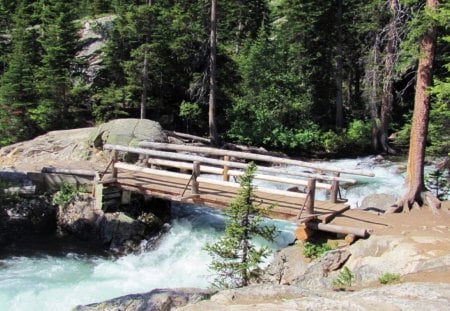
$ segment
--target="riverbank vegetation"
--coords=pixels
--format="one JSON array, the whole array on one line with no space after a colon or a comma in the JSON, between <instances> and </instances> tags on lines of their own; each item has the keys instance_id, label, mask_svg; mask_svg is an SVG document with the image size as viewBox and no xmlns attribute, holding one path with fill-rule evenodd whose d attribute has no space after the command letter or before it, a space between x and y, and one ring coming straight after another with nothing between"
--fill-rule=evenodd
<instances>
[{"instance_id":1,"label":"riverbank vegetation","mask_svg":"<svg viewBox=\"0 0 450 311\"><path fill-rule=\"evenodd\" d=\"M101 0L70 1L62 0L32 0L12 1L0 0L0 146L29 138L45 131L82 126L124 116L140 116L160 121L167 129L186 130L197 135L210 135L213 125L218 139L262 146L297 153L347 155L374 152L394 152L407 148L414 100L414 86L419 56L419 40L431 24L437 30L434 63L434 81L429 91L431 98L430 124L427 145L429 153L445 155L450 152L449 125L449 3L441 2L436 10L425 9L422 0L321 1L293 0L218 1L213 11L210 0L185 1ZM106 37L102 53L96 61L101 67L94 75L86 73L93 63L80 56L80 49L91 42L92 38L79 39L89 29ZM110 24L97 23L97 17L114 16ZM395 132L398 136L393 145L388 138ZM217 39L217 46L209 44Z\"/></svg>"}]
</instances>

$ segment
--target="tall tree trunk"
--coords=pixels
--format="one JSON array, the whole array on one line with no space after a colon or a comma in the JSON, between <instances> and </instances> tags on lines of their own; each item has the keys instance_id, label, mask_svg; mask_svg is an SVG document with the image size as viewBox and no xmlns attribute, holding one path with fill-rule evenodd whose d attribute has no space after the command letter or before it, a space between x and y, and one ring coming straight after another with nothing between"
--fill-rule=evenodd
<instances>
[{"instance_id":1,"label":"tall tree trunk","mask_svg":"<svg viewBox=\"0 0 450 311\"><path fill-rule=\"evenodd\" d=\"M148 77L148 51L147 45L144 50L144 58L142 72L142 76L141 80L142 84L142 90L140 106L140 118L145 120L146 116L147 97L149 80ZM150 6L152 5L152 0L148 0L147 5ZM146 38L145 43L148 44L148 38Z\"/></svg>"},{"instance_id":2,"label":"tall tree trunk","mask_svg":"<svg viewBox=\"0 0 450 311\"><path fill-rule=\"evenodd\" d=\"M432 73L432 69L434 58L436 31L436 27L432 26L420 39L420 56L417 74L415 100L411 131L406 181L406 192L402 200L402 204L403 208L410 208L416 202L422 205L424 198L428 200L427 203L431 207L440 208L440 203L436 198L430 199L430 192L424 193L425 189L424 180L424 163L426 142L428 126L430 105L430 99L427 93L427 88L431 85ZM427 0L426 6L431 10L435 10L438 4L438 0Z\"/></svg>"},{"instance_id":3,"label":"tall tree trunk","mask_svg":"<svg viewBox=\"0 0 450 311\"><path fill-rule=\"evenodd\" d=\"M217 130L216 117L216 57L217 59L216 50L216 42L217 44L216 31L217 26L216 24L217 0L211 0L211 9L210 32L210 56L209 63L210 75L209 110L209 134L211 142L214 146L219 144L219 139Z\"/></svg>"},{"instance_id":4,"label":"tall tree trunk","mask_svg":"<svg viewBox=\"0 0 450 311\"><path fill-rule=\"evenodd\" d=\"M147 101L148 81L148 53L147 46L144 51L144 58L142 72L142 80L141 78L142 84L142 89L140 107L140 118L145 120L146 116L146 107Z\"/></svg>"},{"instance_id":5,"label":"tall tree trunk","mask_svg":"<svg viewBox=\"0 0 450 311\"><path fill-rule=\"evenodd\" d=\"M338 130L344 127L343 102L343 92L342 88L343 74L343 50L342 19L342 0L337 0L336 26L337 30L337 43L336 48L337 52L336 65L336 75L335 79L336 89L336 127Z\"/></svg>"},{"instance_id":6,"label":"tall tree trunk","mask_svg":"<svg viewBox=\"0 0 450 311\"><path fill-rule=\"evenodd\" d=\"M399 0L389 0L389 7L391 15L390 21L388 26L387 43L385 48L385 52L382 96L380 114L379 143L378 147L385 153L394 153L393 149L388 146L388 132L393 104L393 81L395 61L395 55L397 52L397 42L396 44L397 28L396 24L399 7Z\"/></svg>"},{"instance_id":7,"label":"tall tree trunk","mask_svg":"<svg viewBox=\"0 0 450 311\"><path fill-rule=\"evenodd\" d=\"M379 151L378 139L379 125L378 104L377 106L378 98L379 74L378 65L379 67L379 54L378 50L380 42L380 34L377 34L374 43L372 55L373 61L371 65L372 66L370 76L370 92L369 96L370 98L369 102L371 121L372 124L371 129L372 143L372 147L374 151Z\"/></svg>"}]
</instances>

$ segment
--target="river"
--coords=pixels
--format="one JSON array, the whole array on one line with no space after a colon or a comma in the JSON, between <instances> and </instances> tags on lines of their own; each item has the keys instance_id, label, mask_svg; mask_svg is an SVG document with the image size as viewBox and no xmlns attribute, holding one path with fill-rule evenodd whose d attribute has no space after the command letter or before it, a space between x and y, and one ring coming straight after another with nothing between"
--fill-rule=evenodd
<instances>
[{"instance_id":1,"label":"river","mask_svg":"<svg viewBox=\"0 0 450 311\"><path fill-rule=\"evenodd\" d=\"M45 247L35 246L33 251L23 254L3 255L0 259L0 310L18 311L23 310L70 310L77 305L97 302L123 295L150 291L156 288L179 287L207 287L210 280L208 269L210 258L203 248L206 243L215 241L224 230L224 219L221 212L197 206L174 204L172 208L174 218L170 229L152 250L140 253L114 258L84 251L74 251L54 252ZM358 186L349 188L342 193L354 207L359 204L365 195L373 193L386 193L398 195L403 183L403 176L396 173L396 165L375 165L367 158L362 159L340 160L327 164L349 168L371 169L376 174L375 178L358 177ZM286 246L293 241L292 233L295 227L293 223L283 221L267 220L278 228L279 233L276 242L269 246L275 250Z\"/></svg>"}]
</instances>

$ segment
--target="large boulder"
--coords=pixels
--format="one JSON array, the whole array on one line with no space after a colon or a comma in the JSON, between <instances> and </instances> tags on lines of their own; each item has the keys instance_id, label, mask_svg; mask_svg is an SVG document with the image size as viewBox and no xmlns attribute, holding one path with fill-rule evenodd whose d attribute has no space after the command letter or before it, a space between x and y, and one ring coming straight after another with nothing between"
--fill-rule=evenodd
<instances>
[{"instance_id":1,"label":"large boulder","mask_svg":"<svg viewBox=\"0 0 450 311\"><path fill-rule=\"evenodd\" d=\"M151 243L142 243L146 241L150 241L154 242L161 234L164 227L164 221L149 211L152 208L144 206L140 211L135 210L132 215L120 211L106 212L96 208L95 201L90 195L77 195L74 200L68 204L58 209L58 228L62 234L69 234L82 240L89 241L94 244L98 244L114 254L124 254L136 251L141 249L141 244L151 247Z\"/></svg>"},{"instance_id":2,"label":"large boulder","mask_svg":"<svg viewBox=\"0 0 450 311\"><path fill-rule=\"evenodd\" d=\"M367 210L368 211L379 212L383 213L396 203L397 199L397 197L393 195L385 194L370 194L363 198L360 208L359 209Z\"/></svg>"},{"instance_id":3,"label":"large boulder","mask_svg":"<svg viewBox=\"0 0 450 311\"><path fill-rule=\"evenodd\" d=\"M104 302L92 304L84 306L78 306L73 310L84 311L111 311L115 310L128 311L140 310L141 311L169 311L175 308L183 306L189 303L193 303L198 302L207 298L213 294L212 290L192 288L181 288L177 289L155 289L148 293L128 295L109 300Z\"/></svg>"},{"instance_id":4,"label":"large boulder","mask_svg":"<svg viewBox=\"0 0 450 311\"><path fill-rule=\"evenodd\" d=\"M422 236L396 236L371 236L370 239L359 241L348 248L351 256L345 265L355 274L355 284L363 286L377 281L379 277L386 273L397 273L401 275L413 274L437 271L444 273L449 273L450 269L450 255L448 255L450 248L450 238L444 237Z\"/></svg>"},{"instance_id":5,"label":"large boulder","mask_svg":"<svg viewBox=\"0 0 450 311\"><path fill-rule=\"evenodd\" d=\"M323 288L331 289L333 281L336 278L337 270L341 268L346 262L350 256L350 252L346 249L338 249L329 251L322 255L322 257L312 261L308 266L303 274L291 282L299 287L307 289L316 290L325 289Z\"/></svg>"},{"instance_id":6,"label":"large boulder","mask_svg":"<svg viewBox=\"0 0 450 311\"><path fill-rule=\"evenodd\" d=\"M168 140L160 124L154 121L145 119L134 119L131 118L127 119L119 119L113 120L101 125L91 136L90 141L96 148L100 148L105 144L112 144L130 146L137 146L140 141L144 141L167 142Z\"/></svg>"},{"instance_id":7,"label":"large boulder","mask_svg":"<svg viewBox=\"0 0 450 311\"><path fill-rule=\"evenodd\" d=\"M302 253L302 249L297 245L294 245L287 247L280 250L275 254L273 260L265 270L264 274L261 278L261 283L267 283L283 285L287 285L291 284L302 275L303 275L307 268L308 263Z\"/></svg>"},{"instance_id":8,"label":"large boulder","mask_svg":"<svg viewBox=\"0 0 450 311\"><path fill-rule=\"evenodd\" d=\"M179 308L176 310L191 311L260 311L283 310L358 310L362 311L379 310L427 310L432 311L450 310L450 284L440 283L404 283L366 289L354 292L320 291L309 291L305 289L291 286L272 286L262 285L233 290L226 290L218 293L209 300L205 300Z\"/></svg>"}]
</instances>

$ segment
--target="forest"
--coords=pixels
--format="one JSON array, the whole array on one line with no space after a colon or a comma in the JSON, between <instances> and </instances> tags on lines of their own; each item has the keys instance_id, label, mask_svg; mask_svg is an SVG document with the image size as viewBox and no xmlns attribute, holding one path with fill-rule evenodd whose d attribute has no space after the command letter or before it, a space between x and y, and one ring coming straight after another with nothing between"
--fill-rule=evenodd
<instances>
[{"instance_id":1,"label":"forest","mask_svg":"<svg viewBox=\"0 0 450 311\"><path fill-rule=\"evenodd\" d=\"M446 155L450 152L450 2L442 1L432 10L424 0L190 0L0 0L0 146L28 139L51 130L89 126L120 117L146 118L158 121L166 128L211 137L215 140L262 146L295 154L345 156L372 153L402 153L408 149L420 52L419 41L430 28L434 29L433 80L426 92L430 99L427 154ZM107 39L102 51L99 71L93 78L86 74L87 62L78 56L81 47L80 30L83 24L105 16L113 16L111 27L98 27L97 31L104 33Z\"/></svg>"}]
</instances>

